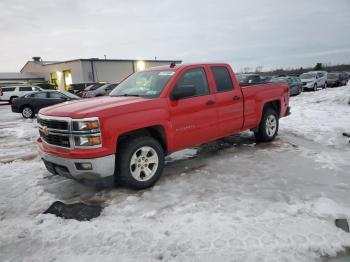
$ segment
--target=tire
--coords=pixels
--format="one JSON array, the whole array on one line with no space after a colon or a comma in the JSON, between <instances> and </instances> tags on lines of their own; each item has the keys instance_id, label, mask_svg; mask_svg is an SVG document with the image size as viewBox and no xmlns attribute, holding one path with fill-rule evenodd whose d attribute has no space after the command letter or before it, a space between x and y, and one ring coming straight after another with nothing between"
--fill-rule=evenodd
<instances>
[{"instance_id":1,"label":"tire","mask_svg":"<svg viewBox=\"0 0 350 262\"><path fill-rule=\"evenodd\" d=\"M18 97L16 96L12 96L14 97L10 97L9 104L12 104L14 99Z\"/></svg>"},{"instance_id":2,"label":"tire","mask_svg":"<svg viewBox=\"0 0 350 262\"><path fill-rule=\"evenodd\" d=\"M300 87L298 89L298 95L300 95L302 93L303 89L304 88Z\"/></svg>"},{"instance_id":3,"label":"tire","mask_svg":"<svg viewBox=\"0 0 350 262\"><path fill-rule=\"evenodd\" d=\"M325 82L323 89L327 89L327 82Z\"/></svg>"},{"instance_id":4,"label":"tire","mask_svg":"<svg viewBox=\"0 0 350 262\"><path fill-rule=\"evenodd\" d=\"M317 91L317 84L315 82L313 89L313 91Z\"/></svg>"},{"instance_id":5,"label":"tire","mask_svg":"<svg viewBox=\"0 0 350 262\"><path fill-rule=\"evenodd\" d=\"M156 139L148 136L143 136L139 137L132 137L121 143L119 147L119 151L116 158L116 162L115 179L116 185L119 185L135 189L144 189L153 186L158 180L163 172L164 164L164 152L162 147Z\"/></svg>"},{"instance_id":6,"label":"tire","mask_svg":"<svg viewBox=\"0 0 350 262\"><path fill-rule=\"evenodd\" d=\"M254 133L257 141L266 142L268 142L274 140L278 133L279 123L279 119L277 114L275 110L271 108L268 108L264 110L262 118L259 127L258 131Z\"/></svg>"},{"instance_id":7,"label":"tire","mask_svg":"<svg viewBox=\"0 0 350 262\"><path fill-rule=\"evenodd\" d=\"M27 119L32 118L33 118L35 114L33 108L29 106L24 106L22 109L22 116Z\"/></svg>"}]
</instances>

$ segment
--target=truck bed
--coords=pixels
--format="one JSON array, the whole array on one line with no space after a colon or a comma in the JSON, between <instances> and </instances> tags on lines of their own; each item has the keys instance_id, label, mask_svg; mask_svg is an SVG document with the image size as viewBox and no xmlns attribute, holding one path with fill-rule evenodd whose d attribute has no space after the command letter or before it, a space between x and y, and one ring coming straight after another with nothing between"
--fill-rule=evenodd
<instances>
[{"instance_id":1,"label":"truck bed","mask_svg":"<svg viewBox=\"0 0 350 262\"><path fill-rule=\"evenodd\" d=\"M278 100L282 103L288 105L289 99L288 93L284 90L289 88L286 84L280 83L267 83L263 84L252 84L245 86L241 87L243 95L244 101L244 125L243 129L256 128L256 124L258 123L261 118L263 107L267 97L269 98L269 101L273 101ZM280 113L280 117L284 116L286 112L287 107L281 106L282 109ZM282 96L284 99L281 101ZM285 89L281 87L282 85Z\"/></svg>"}]
</instances>

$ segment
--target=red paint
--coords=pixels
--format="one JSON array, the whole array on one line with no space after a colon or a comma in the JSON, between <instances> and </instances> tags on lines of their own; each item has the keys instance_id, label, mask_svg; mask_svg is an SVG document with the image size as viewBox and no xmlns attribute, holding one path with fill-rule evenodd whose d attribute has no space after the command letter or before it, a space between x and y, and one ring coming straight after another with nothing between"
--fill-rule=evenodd
<instances>
[{"instance_id":1,"label":"red paint","mask_svg":"<svg viewBox=\"0 0 350 262\"><path fill-rule=\"evenodd\" d=\"M163 90L159 98L149 99L138 97L102 97L63 103L40 110L41 114L51 116L64 116L74 118L99 117L102 136L102 147L91 149L75 149L71 150L53 147L43 143L38 138L38 144L41 150L51 154L69 158L95 158L117 153L117 143L118 137L127 132L152 126L161 126L164 130L168 152L174 152L192 146L204 143L236 133L258 127L261 117L264 104L270 101L280 101L280 118L285 115L289 102L289 90L287 85L276 83L247 86L241 88L230 66L226 64L191 64L189 65L177 65L173 68L167 66L152 68L147 70L165 70L174 69L175 73ZM177 81L187 69L204 67L210 88L210 95L194 97L173 101L168 97ZM233 91L217 93L214 78L210 69L213 66L222 66L227 68L231 76L234 87ZM214 101L214 104L206 104L210 100Z\"/></svg>"}]
</instances>

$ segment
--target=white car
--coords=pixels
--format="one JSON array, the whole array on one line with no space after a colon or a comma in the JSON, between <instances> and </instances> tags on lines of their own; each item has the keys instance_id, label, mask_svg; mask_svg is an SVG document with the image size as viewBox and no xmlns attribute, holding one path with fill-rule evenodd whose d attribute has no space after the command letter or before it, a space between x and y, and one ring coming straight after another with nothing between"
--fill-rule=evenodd
<instances>
[{"instance_id":1,"label":"white car","mask_svg":"<svg viewBox=\"0 0 350 262\"><path fill-rule=\"evenodd\" d=\"M27 85L21 85L19 86L8 86L0 88L0 101L9 101L11 105L13 100L13 99L24 95L31 92L36 91L40 91L42 90L40 87Z\"/></svg>"},{"instance_id":2,"label":"white car","mask_svg":"<svg viewBox=\"0 0 350 262\"><path fill-rule=\"evenodd\" d=\"M327 72L325 71L311 71L300 75L300 78L302 82L304 91L305 90L308 89L314 90L312 91L317 91L318 88L327 88Z\"/></svg>"}]
</instances>

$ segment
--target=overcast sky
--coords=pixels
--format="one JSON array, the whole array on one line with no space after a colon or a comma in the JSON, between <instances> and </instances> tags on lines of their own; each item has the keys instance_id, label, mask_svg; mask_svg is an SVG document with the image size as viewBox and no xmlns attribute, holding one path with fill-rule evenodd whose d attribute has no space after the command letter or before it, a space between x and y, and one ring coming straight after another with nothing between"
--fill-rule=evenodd
<instances>
[{"instance_id":1,"label":"overcast sky","mask_svg":"<svg viewBox=\"0 0 350 262\"><path fill-rule=\"evenodd\" d=\"M0 0L0 72L18 71L33 56L40 56L45 60L65 60L96 57L103 58L104 53L110 59L152 59L156 56L160 59L180 59L185 62L208 61L221 61L230 63L237 70L247 67L254 68L261 65L266 69L281 67L313 66L317 62L336 64L341 63L350 63L350 0L242 0L238 1L228 0L131 0L127 1L106 0Z\"/></svg>"}]
</instances>

